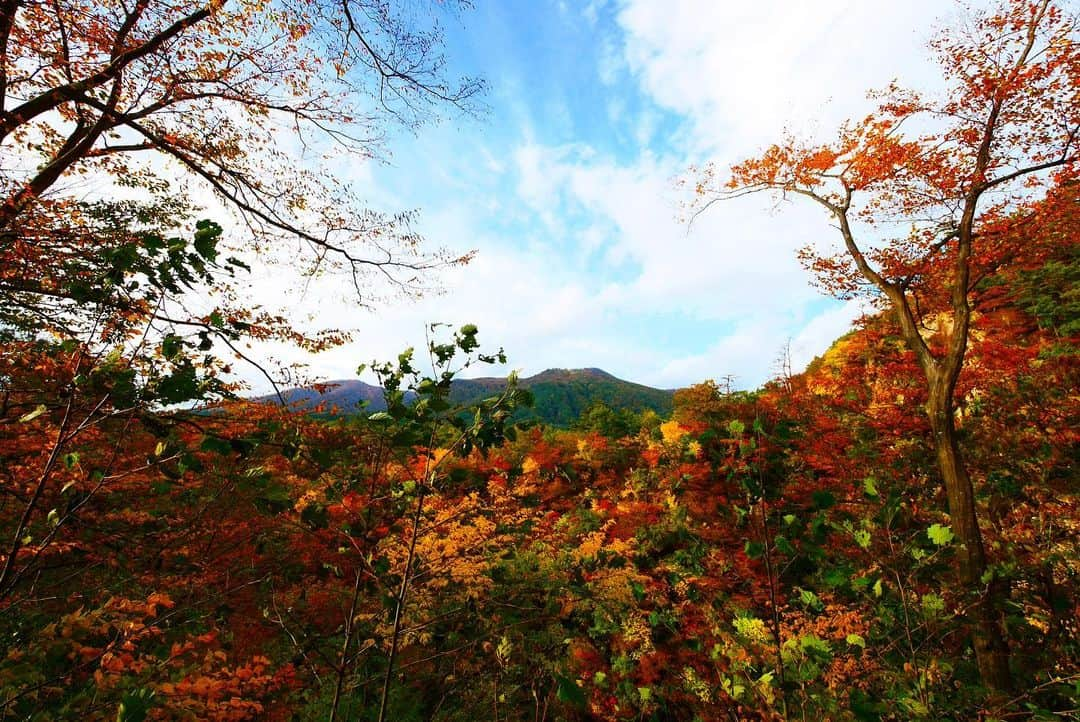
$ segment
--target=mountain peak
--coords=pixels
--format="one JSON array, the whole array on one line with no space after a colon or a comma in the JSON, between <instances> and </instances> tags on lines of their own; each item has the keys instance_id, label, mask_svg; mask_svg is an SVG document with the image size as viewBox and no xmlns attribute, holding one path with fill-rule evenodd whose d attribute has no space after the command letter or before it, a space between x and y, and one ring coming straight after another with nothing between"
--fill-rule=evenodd
<instances>
[{"instance_id":1,"label":"mountain peak","mask_svg":"<svg viewBox=\"0 0 1080 722\"><path fill-rule=\"evenodd\" d=\"M601 369L593 367L575 369L561 368L549 368L535 375L522 380L524 381L535 382L563 381L579 379L590 379L617 380L615 376Z\"/></svg>"}]
</instances>

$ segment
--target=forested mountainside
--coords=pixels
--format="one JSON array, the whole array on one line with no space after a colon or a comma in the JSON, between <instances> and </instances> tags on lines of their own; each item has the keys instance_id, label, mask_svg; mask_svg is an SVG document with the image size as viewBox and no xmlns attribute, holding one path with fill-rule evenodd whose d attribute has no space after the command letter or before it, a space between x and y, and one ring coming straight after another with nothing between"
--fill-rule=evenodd
<instances>
[{"instance_id":1,"label":"forested mountainside","mask_svg":"<svg viewBox=\"0 0 1080 722\"><path fill-rule=\"evenodd\" d=\"M517 387L531 391L534 400L530 407L518 409L513 416L516 421L534 421L566 428L579 419L584 412L598 405L617 411L636 413L647 411L666 417L671 412L673 391L658 389L622 380L597 368L579 369L549 369L538 374L518 380ZM336 380L314 387L288 389L282 392L282 399L287 403L306 410L317 410L330 415L384 412L387 407L381 388L358 380ZM469 405L501 392L508 385L505 378L456 378L451 386L449 399L456 403ZM276 401L277 396L264 396L259 400Z\"/></svg>"}]
</instances>

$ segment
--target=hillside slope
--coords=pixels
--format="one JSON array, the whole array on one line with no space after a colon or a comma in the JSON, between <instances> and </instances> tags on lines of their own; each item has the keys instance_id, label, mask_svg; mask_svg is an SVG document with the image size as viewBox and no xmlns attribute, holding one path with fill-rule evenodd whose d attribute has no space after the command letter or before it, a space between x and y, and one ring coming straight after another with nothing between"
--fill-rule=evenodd
<instances>
[{"instance_id":1,"label":"hillside slope","mask_svg":"<svg viewBox=\"0 0 1080 722\"><path fill-rule=\"evenodd\" d=\"M518 385L531 391L536 399L533 409L521 411L519 418L560 426L567 426L594 404L602 403L613 408L639 412L650 410L665 416L671 412L673 392L623 380L597 368L579 369L549 369L533 376L520 379ZM290 389L282 392L286 402L304 408L313 408L320 404L330 413L347 414L363 411L368 413L386 410L381 388L358 380L338 380L326 383L330 388L323 393L308 387ZM497 393L505 386L505 378L484 377L454 380L450 398L457 403L469 403ZM264 396L258 400L276 402L275 396Z\"/></svg>"}]
</instances>

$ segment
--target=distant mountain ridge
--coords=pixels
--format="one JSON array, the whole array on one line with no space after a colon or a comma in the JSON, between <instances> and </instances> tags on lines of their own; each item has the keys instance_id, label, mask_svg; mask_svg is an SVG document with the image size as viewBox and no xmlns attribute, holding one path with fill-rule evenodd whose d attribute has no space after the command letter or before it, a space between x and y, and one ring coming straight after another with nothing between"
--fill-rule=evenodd
<instances>
[{"instance_id":1,"label":"distant mountain ridge","mask_svg":"<svg viewBox=\"0 0 1080 722\"><path fill-rule=\"evenodd\" d=\"M659 389L623 380L598 368L569 369L551 368L532 376L519 379L519 387L531 390L535 399L534 407L519 414L521 420L538 420L552 425L567 426L594 404L602 403L613 408L639 412L651 410L661 415L670 414L672 407L673 390ZM281 393L285 401L303 408L313 408L322 403L328 411L336 408L336 413L349 414L361 411L361 404L366 402L363 413L381 412L386 409L382 388L354 379L325 382L331 388L322 394L310 387L292 388ZM468 403L496 394L504 388L507 379L496 376L470 379L455 379L451 389L451 400L458 403ZM256 400L271 402L278 400L274 394Z\"/></svg>"}]
</instances>

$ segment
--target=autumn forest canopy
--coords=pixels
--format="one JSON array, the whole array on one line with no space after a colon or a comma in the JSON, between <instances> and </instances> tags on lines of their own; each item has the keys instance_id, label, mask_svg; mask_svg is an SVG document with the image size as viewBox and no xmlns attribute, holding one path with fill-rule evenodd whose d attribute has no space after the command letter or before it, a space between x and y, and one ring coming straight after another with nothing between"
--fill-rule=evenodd
<instances>
[{"instance_id":1,"label":"autumn forest canopy","mask_svg":"<svg viewBox=\"0 0 1080 722\"><path fill-rule=\"evenodd\" d=\"M958 10L925 47L943 86L824 87L821 96L870 94L870 112L831 129L781 135L730 159L687 166L671 190L683 195L686 224L718 220L745 196L765 195L780 216L800 207L827 218L826 234L795 254L824 295L861 304L862 318L802 370L783 356L770 381L746 391L717 376L670 392L624 382L596 369L492 377L509 359L488 329L431 319L398 357L355 360L365 378L343 410L333 388L281 376L282 356L362 347L354 330L322 318L303 324L250 289L257 273L300 288L343 287L355 309L376 315L438 288L446 273L469 273L473 256L418 233L415 210L379 210L341 168L384 159L391 139L421 137L439 120L491 123L484 78L461 75L447 52L446 21L469 23L468 0L0 0L0 720L530 720L857 720L1080 720L1080 11L1070 0L1010 0Z\"/></svg>"}]
</instances>

